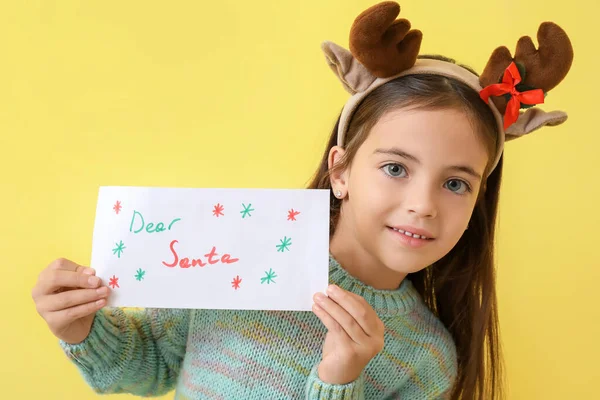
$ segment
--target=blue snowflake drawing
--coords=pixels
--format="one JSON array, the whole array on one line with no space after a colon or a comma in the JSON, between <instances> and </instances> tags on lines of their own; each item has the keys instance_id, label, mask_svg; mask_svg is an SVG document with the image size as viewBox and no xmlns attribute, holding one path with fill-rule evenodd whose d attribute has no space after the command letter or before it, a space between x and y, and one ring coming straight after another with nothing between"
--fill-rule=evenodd
<instances>
[{"instance_id":1,"label":"blue snowflake drawing","mask_svg":"<svg viewBox=\"0 0 600 400\"><path fill-rule=\"evenodd\" d=\"M140 268L136 271L135 279L139 281L143 280L146 272Z\"/></svg>"},{"instance_id":2,"label":"blue snowflake drawing","mask_svg":"<svg viewBox=\"0 0 600 400\"><path fill-rule=\"evenodd\" d=\"M116 254L119 259L122 252L123 254L123 252L126 247L125 247L123 242L121 240L119 243L115 243L115 244L117 247L112 250L113 252L113 254Z\"/></svg>"},{"instance_id":3,"label":"blue snowflake drawing","mask_svg":"<svg viewBox=\"0 0 600 400\"><path fill-rule=\"evenodd\" d=\"M270 268L269 272L265 271L265 277L261 278L261 284L264 284L265 282L268 284L272 283L270 282L276 283L273 278L277 278L277 276L275 272Z\"/></svg>"},{"instance_id":4,"label":"blue snowflake drawing","mask_svg":"<svg viewBox=\"0 0 600 400\"><path fill-rule=\"evenodd\" d=\"M293 243L291 243L291 238L288 238L284 236L284 238L282 239L280 239L280 244L276 246L278 252L283 252L286 250L290 251L289 250L289 246Z\"/></svg>"},{"instance_id":5,"label":"blue snowflake drawing","mask_svg":"<svg viewBox=\"0 0 600 400\"><path fill-rule=\"evenodd\" d=\"M242 214L242 218L244 218L247 216L251 217L251 216L250 212L255 210L251 208L251 202L247 207L246 205L242 203L243 209L243 210L239 212Z\"/></svg>"}]
</instances>

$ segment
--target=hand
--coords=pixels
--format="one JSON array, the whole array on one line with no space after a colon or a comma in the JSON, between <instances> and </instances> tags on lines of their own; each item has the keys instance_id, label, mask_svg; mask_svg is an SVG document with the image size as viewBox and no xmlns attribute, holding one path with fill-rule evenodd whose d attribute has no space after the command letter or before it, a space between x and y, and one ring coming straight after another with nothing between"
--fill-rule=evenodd
<instances>
[{"instance_id":1,"label":"hand","mask_svg":"<svg viewBox=\"0 0 600 400\"><path fill-rule=\"evenodd\" d=\"M84 340L89 335L96 311L104 306L109 293L109 287L101 285L100 279L95 275L95 271L91 268L84 267L65 259L60 259L53 262L40 273L36 284L32 291L32 296L39 314L43 317L53 334L58 338L68 343L75 344Z\"/></svg>"},{"instance_id":2,"label":"hand","mask_svg":"<svg viewBox=\"0 0 600 400\"><path fill-rule=\"evenodd\" d=\"M365 299L360 296L342 289L334 285L330 285L327 291L329 298L321 293L317 293L314 297L313 311L328 329L323 348L322 360L318 368L319 378L324 382L332 384L347 384L357 379L370 360L382 350L384 345L384 325L375 312Z\"/></svg>"}]
</instances>

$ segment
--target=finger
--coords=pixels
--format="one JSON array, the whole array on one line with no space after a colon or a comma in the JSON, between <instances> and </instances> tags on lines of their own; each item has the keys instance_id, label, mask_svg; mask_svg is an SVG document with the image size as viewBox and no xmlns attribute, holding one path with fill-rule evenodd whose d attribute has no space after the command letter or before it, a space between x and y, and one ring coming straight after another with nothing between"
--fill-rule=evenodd
<instances>
[{"instance_id":1,"label":"finger","mask_svg":"<svg viewBox=\"0 0 600 400\"><path fill-rule=\"evenodd\" d=\"M96 288L100 285L101 281L97 276L84 274L66 270L48 270L47 273L40 277L38 285L39 294L46 295L52 293L60 288Z\"/></svg>"},{"instance_id":2,"label":"finger","mask_svg":"<svg viewBox=\"0 0 600 400\"><path fill-rule=\"evenodd\" d=\"M355 294L344 290L335 285L330 285L327 290L328 296L349 313L352 317L360 326L367 336L375 336L380 334L380 320L376 313L364 298Z\"/></svg>"},{"instance_id":3,"label":"finger","mask_svg":"<svg viewBox=\"0 0 600 400\"><path fill-rule=\"evenodd\" d=\"M90 275L96 272L91 268L80 265L64 258L59 258L51 263L49 266L49 269L54 270L63 270L75 272L82 272Z\"/></svg>"},{"instance_id":4,"label":"finger","mask_svg":"<svg viewBox=\"0 0 600 400\"><path fill-rule=\"evenodd\" d=\"M326 311L329 316L335 320L343 329L352 340L357 343L363 343L368 340L368 336L359 324L344 308L334 301L321 293L317 293L315 296L315 300L320 307Z\"/></svg>"},{"instance_id":5,"label":"finger","mask_svg":"<svg viewBox=\"0 0 600 400\"><path fill-rule=\"evenodd\" d=\"M58 311L53 312L48 314L47 321L50 324L56 327L64 326L69 324L74 321L92 314L99 310L106 305L107 300L103 298L98 300L76 306Z\"/></svg>"},{"instance_id":6,"label":"finger","mask_svg":"<svg viewBox=\"0 0 600 400\"><path fill-rule=\"evenodd\" d=\"M340 336L348 341L352 341L352 340L338 322L321 307L317 304L313 304L312 309L315 314L321 321L330 333Z\"/></svg>"},{"instance_id":7,"label":"finger","mask_svg":"<svg viewBox=\"0 0 600 400\"><path fill-rule=\"evenodd\" d=\"M109 294L109 287L103 286L96 289L76 289L53 295L49 295L40 300L38 308L39 312L49 312L58 311L84 304L89 303L102 298L106 298Z\"/></svg>"}]
</instances>

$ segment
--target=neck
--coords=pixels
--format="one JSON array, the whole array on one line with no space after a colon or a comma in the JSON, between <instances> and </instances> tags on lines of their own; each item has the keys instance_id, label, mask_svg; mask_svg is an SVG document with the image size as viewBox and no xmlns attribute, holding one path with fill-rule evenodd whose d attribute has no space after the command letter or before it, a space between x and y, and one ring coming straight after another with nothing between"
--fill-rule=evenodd
<instances>
[{"instance_id":1,"label":"neck","mask_svg":"<svg viewBox=\"0 0 600 400\"><path fill-rule=\"evenodd\" d=\"M344 228L343 224L339 223L330 241L330 252L343 268L352 276L367 285L379 290L394 290L398 288L407 274L389 269L378 259L361 246L355 236L350 234L349 230Z\"/></svg>"}]
</instances>

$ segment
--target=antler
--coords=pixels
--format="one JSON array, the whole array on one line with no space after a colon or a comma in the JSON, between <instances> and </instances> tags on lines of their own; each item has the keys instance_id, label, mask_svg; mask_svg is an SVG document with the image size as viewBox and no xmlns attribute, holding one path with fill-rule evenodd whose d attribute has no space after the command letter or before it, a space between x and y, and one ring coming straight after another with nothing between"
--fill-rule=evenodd
<instances>
[{"instance_id":1,"label":"antler","mask_svg":"<svg viewBox=\"0 0 600 400\"><path fill-rule=\"evenodd\" d=\"M515 55L516 61L521 63L525 66L527 74L524 83L547 92L557 86L566 76L572 64L573 58L573 49L570 41L565 31L555 24L550 22L545 22L540 25L537 36L540 48L536 50L531 38L527 36L521 38L518 42Z\"/></svg>"},{"instance_id":2,"label":"antler","mask_svg":"<svg viewBox=\"0 0 600 400\"><path fill-rule=\"evenodd\" d=\"M572 64L573 58L573 49L570 41L564 30L554 23L550 22L545 22L540 25L537 34L539 46L537 51L530 36L522 36L517 43L514 61L523 65L526 73L523 83L528 86L548 92L555 87L565 78ZM480 82L484 87L499 82L505 70L513 59L507 47L503 46L494 50L480 78Z\"/></svg>"},{"instance_id":3,"label":"antler","mask_svg":"<svg viewBox=\"0 0 600 400\"><path fill-rule=\"evenodd\" d=\"M395 2L389 1L380 3L367 9L356 18L351 29L349 43L352 54L376 77L383 78L395 75L413 66L419 53L422 37L422 33L418 30L411 30L411 23L405 19L396 19L400 12L400 6Z\"/></svg>"}]
</instances>

